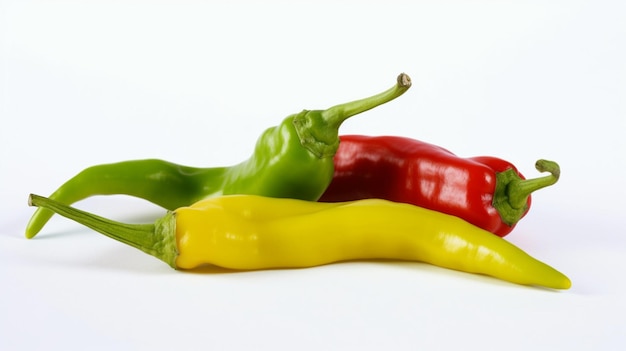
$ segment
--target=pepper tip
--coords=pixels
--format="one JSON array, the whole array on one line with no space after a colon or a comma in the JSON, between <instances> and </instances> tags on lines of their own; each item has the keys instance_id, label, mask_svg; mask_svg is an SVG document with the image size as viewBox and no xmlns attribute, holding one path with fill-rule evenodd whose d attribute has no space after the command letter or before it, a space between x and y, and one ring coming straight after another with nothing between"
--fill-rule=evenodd
<instances>
[{"instance_id":1,"label":"pepper tip","mask_svg":"<svg viewBox=\"0 0 626 351\"><path fill-rule=\"evenodd\" d=\"M563 273L562 282L561 288L564 290L570 289L572 286L572 282L570 278L564 274Z\"/></svg>"}]
</instances>

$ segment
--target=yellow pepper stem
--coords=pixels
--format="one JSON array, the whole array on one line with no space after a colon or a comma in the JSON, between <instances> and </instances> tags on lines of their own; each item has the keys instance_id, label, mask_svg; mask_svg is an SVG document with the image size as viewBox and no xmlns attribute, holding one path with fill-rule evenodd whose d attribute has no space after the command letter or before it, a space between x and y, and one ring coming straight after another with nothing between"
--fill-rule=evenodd
<instances>
[{"instance_id":1,"label":"yellow pepper stem","mask_svg":"<svg viewBox=\"0 0 626 351\"><path fill-rule=\"evenodd\" d=\"M115 221L92 214L41 196L30 194L28 201L29 206L36 206L49 209L60 215L73 220L111 238L129 245L158 258L169 264L171 267L176 268L175 261L177 254L175 232L175 222L174 215L171 211L165 216L157 220L155 224L128 224Z\"/></svg>"}]
</instances>

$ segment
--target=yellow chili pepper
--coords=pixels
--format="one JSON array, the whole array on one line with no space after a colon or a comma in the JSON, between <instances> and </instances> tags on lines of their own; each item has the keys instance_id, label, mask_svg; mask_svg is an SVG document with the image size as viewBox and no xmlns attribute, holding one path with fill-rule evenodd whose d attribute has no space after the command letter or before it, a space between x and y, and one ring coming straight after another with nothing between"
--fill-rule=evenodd
<instances>
[{"instance_id":1,"label":"yellow chili pepper","mask_svg":"<svg viewBox=\"0 0 626 351\"><path fill-rule=\"evenodd\" d=\"M421 261L460 271L483 274L519 284L543 286L556 289L568 289L571 285L570 280L557 270L535 259L511 243L456 217L411 205L375 199L336 203L322 203L291 199L272 198L249 195L231 195L204 200L168 213L154 224L140 225L115 222L36 195L30 195L29 204L46 208L85 225L103 234L135 247L164 261L174 268L191 269L208 264L239 270L251 270L272 268L309 267L341 261L364 259L392 259Z\"/></svg>"}]
</instances>

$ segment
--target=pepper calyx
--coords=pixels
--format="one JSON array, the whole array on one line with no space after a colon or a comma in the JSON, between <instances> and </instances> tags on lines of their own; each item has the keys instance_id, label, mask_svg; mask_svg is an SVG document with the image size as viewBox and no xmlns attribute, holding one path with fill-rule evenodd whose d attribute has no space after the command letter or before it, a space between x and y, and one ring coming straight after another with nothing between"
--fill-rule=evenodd
<instances>
[{"instance_id":1,"label":"pepper calyx","mask_svg":"<svg viewBox=\"0 0 626 351\"><path fill-rule=\"evenodd\" d=\"M311 111L305 110L293 117L293 124L299 139L302 146L308 150L320 159L334 156L338 149L339 145L338 128L334 128L327 125L321 115L321 111Z\"/></svg>"},{"instance_id":2,"label":"pepper calyx","mask_svg":"<svg viewBox=\"0 0 626 351\"><path fill-rule=\"evenodd\" d=\"M172 268L177 269L176 260L179 254L176 237L176 212L172 211L168 211L166 215L155 222L155 230L154 228L155 237L159 239L153 246L155 252L152 255L160 259L166 263Z\"/></svg>"}]
</instances>

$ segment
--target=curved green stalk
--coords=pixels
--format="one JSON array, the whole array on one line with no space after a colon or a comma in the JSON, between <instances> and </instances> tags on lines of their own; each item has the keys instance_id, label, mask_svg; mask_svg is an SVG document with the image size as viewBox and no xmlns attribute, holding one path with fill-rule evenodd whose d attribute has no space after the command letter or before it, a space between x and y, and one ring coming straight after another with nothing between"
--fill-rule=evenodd
<instances>
[{"instance_id":1,"label":"curved green stalk","mask_svg":"<svg viewBox=\"0 0 626 351\"><path fill-rule=\"evenodd\" d=\"M341 124L350 117L369 110L395 99L403 94L411 87L412 83L410 78L406 73L401 73L397 78L397 82L395 86L381 93L362 99L334 106L322 111L306 111L294 117L294 124L302 145L319 158L330 157L334 156L339 145L338 130Z\"/></svg>"},{"instance_id":2,"label":"curved green stalk","mask_svg":"<svg viewBox=\"0 0 626 351\"><path fill-rule=\"evenodd\" d=\"M551 173L550 175L538 178L524 180L520 179L511 183L507 188L508 197L510 203L513 208L522 208L527 204L528 198L534 191L550 186L556 183L560 176L560 167L556 162L540 159L535 164L536 169L540 172L547 172Z\"/></svg>"}]
</instances>

